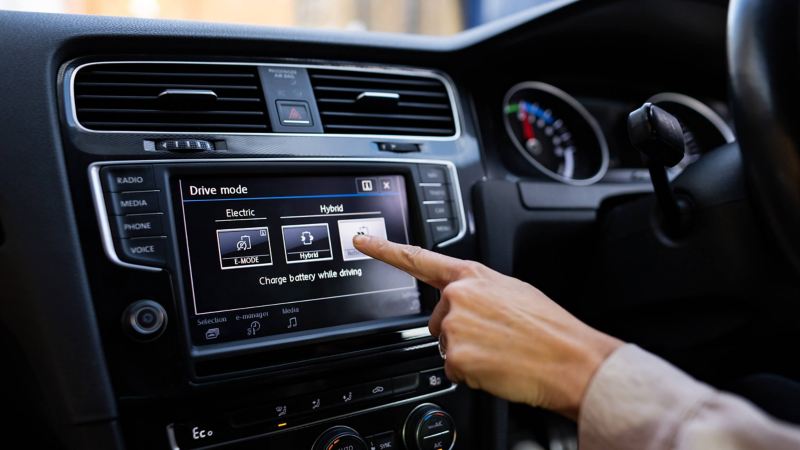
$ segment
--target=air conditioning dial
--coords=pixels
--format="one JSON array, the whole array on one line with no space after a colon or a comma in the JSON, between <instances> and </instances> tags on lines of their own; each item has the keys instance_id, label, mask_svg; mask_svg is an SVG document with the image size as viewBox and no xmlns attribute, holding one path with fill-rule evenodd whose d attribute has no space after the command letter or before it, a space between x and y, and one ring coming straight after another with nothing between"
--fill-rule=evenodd
<instances>
[{"instance_id":1,"label":"air conditioning dial","mask_svg":"<svg viewBox=\"0 0 800 450\"><path fill-rule=\"evenodd\" d=\"M455 423L451 416L435 404L426 403L418 406L411 412L406 420L403 432L403 439L407 449L412 450L452 450L456 440L456 432Z\"/></svg>"},{"instance_id":2,"label":"air conditioning dial","mask_svg":"<svg viewBox=\"0 0 800 450\"><path fill-rule=\"evenodd\" d=\"M344 426L334 426L321 434L314 443L312 450L369 450L367 444L357 431L351 428Z\"/></svg>"}]
</instances>

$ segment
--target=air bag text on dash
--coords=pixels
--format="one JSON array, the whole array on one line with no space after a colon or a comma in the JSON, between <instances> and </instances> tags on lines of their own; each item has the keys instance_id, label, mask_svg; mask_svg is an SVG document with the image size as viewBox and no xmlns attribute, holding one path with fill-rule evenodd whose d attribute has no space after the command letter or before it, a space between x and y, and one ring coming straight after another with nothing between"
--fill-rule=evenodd
<instances>
[{"instance_id":1,"label":"air bag text on dash","mask_svg":"<svg viewBox=\"0 0 800 450\"><path fill-rule=\"evenodd\" d=\"M343 213L344 209L343 204L334 205L330 204L331 205L320 205L320 211L322 214Z\"/></svg>"},{"instance_id":2,"label":"air bag text on dash","mask_svg":"<svg viewBox=\"0 0 800 450\"><path fill-rule=\"evenodd\" d=\"M363 273L362 268L348 268L337 271L333 270L328 270L315 273L305 273L291 274L287 276L268 277L264 276L258 278L258 283L262 286L272 286L274 285L281 286L288 283L307 282L313 282L319 279L330 279L352 277L362 277Z\"/></svg>"}]
</instances>

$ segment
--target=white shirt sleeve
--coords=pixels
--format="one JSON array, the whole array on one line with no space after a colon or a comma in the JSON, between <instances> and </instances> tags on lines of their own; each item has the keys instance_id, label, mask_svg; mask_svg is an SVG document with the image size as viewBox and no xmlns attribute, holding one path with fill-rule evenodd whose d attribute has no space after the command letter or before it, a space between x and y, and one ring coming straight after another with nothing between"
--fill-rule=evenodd
<instances>
[{"instance_id":1,"label":"white shirt sleeve","mask_svg":"<svg viewBox=\"0 0 800 450\"><path fill-rule=\"evenodd\" d=\"M744 399L718 391L694 379L665 361L629 343L621 347L609 356L591 380L583 401L578 422L579 432L579 446L581 450L698 450L702 449L753 450L800 449L800 428L776 420L766 415Z\"/></svg>"}]
</instances>

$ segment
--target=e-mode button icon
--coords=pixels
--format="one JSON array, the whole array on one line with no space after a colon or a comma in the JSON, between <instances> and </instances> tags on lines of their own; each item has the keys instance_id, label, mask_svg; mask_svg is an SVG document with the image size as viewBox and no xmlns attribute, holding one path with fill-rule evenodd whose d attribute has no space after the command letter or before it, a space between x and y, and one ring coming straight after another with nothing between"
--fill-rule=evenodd
<instances>
[{"instance_id":1,"label":"e-mode button icon","mask_svg":"<svg viewBox=\"0 0 800 450\"><path fill-rule=\"evenodd\" d=\"M220 261L220 266L222 270L272 265L271 248L268 227L256 227L252 228L241 228L216 230Z\"/></svg>"}]
</instances>

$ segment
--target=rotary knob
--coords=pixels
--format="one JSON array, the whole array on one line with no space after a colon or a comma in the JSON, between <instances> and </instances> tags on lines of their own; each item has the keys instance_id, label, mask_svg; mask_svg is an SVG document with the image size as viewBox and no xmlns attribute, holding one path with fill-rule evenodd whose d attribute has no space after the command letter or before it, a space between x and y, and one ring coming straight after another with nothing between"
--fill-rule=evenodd
<instances>
[{"instance_id":1,"label":"rotary knob","mask_svg":"<svg viewBox=\"0 0 800 450\"><path fill-rule=\"evenodd\" d=\"M428 403L420 405L411 412L406 420L403 431L403 439L406 446L409 450L451 450L454 446L456 439L456 432L455 423L451 416L437 405Z\"/></svg>"},{"instance_id":2,"label":"rotary knob","mask_svg":"<svg viewBox=\"0 0 800 450\"><path fill-rule=\"evenodd\" d=\"M360 434L353 429L345 426L334 426L321 434L315 442L312 448L314 450L368 450L368 446Z\"/></svg>"}]
</instances>

